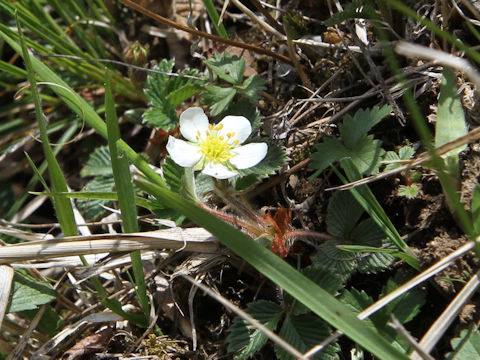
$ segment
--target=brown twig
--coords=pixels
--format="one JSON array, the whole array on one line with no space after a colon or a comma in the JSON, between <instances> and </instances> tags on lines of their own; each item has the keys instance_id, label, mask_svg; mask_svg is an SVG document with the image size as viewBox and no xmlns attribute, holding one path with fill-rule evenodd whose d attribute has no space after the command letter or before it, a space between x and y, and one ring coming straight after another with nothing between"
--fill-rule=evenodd
<instances>
[{"instance_id":1,"label":"brown twig","mask_svg":"<svg viewBox=\"0 0 480 360\"><path fill-rule=\"evenodd\" d=\"M281 61L293 65L292 60L287 57L269 50L261 48L257 46L229 39L227 39L195 29L184 26L151 11L131 0L121 0L121 2L135 10L163 24L189 33L195 35L232 46L249 50L258 53L273 57Z\"/></svg>"}]
</instances>

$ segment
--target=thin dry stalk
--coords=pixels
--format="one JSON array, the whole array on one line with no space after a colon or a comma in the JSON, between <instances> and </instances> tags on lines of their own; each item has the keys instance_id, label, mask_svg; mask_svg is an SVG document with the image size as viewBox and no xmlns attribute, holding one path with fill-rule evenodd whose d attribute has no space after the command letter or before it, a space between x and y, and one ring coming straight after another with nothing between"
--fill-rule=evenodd
<instances>
[{"instance_id":1,"label":"thin dry stalk","mask_svg":"<svg viewBox=\"0 0 480 360\"><path fill-rule=\"evenodd\" d=\"M11 291L14 272L12 267L8 266L2 265L4 266L0 266L0 330L2 325L2 324L7 308Z\"/></svg>"},{"instance_id":2,"label":"thin dry stalk","mask_svg":"<svg viewBox=\"0 0 480 360\"><path fill-rule=\"evenodd\" d=\"M28 243L21 243L0 247L0 263L9 263L28 260L77 255L114 252L130 252L136 250L169 249L178 251L183 250L197 252L205 252L210 253L218 251L218 243L209 232L201 228L191 228L187 229L175 228L155 231L124 234L106 234L87 236L77 236L60 239L46 240L39 240Z\"/></svg>"},{"instance_id":3,"label":"thin dry stalk","mask_svg":"<svg viewBox=\"0 0 480 360\"><path fill-rule=\"evenodd\" d=\"M425 353L429 354L435 345L440 339L451 324L455 319L465 304L478 289L480 286L480 281L479 272L472 277L432 325L425 335L424 335L419 343L419 345ZM423 358L415 351L411 356L411 360L420 360Z\"/></svg>"}]
</instances>

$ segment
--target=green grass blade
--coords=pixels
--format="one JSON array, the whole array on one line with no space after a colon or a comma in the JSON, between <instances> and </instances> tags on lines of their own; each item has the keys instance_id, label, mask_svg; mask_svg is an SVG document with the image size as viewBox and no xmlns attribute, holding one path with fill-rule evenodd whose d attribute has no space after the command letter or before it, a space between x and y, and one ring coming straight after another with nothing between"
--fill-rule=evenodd
<instances>
[{"instance_id":1,"label":"green grass blade","mask_svg":"<svg viewBox=\"0 0 480 360\"><path fill-rule=\"evenodd\" d=\"M145 191L153 195L164 204L180 212L196 223L209 231L214 235L225 245L253 266L261 273L281 287L314 312L333 326L341 330L353 340L379 358L391 360L398 359L408 359L408 357L390 344L380 335L364 324L344 305L323 289L289 265L270 251L238 230L197 206L192 202L176 194L165 188L140 180L135 183Z\"/></svg>"},{"instance_id":2,"label":"green grass blade","mask_svg":"<svg viewBox=\"0 0 480 360\"><path fill-rule=\"evenodd\" d=\"M394 244L407 255L407 263L416 269L420 269L419 263L412 251L403 240L393 224L390 220L378 201L367 185L362 185L349 190L370 216L385 233ZM347 175L348 181L335 169L336 174L346 183L348 182L352 182L361 178L361 175L350 159L345 159L340 162L342 167Z\"/></svg>"},{"instance_id":3,"label":"green grass blade","mask_svg":"<svg viewBox=\"0 0 480 360\"><path fill-rule=\"evenodd\" d=\"M68 192L67 184L59 165L51 149L48 136L40 98L36 84L35 76L30 56L23 40L23 35L18 17L16 17L23 56L27 72L27 77L30 84L31 92L35 106L35 110L44 152L47 161L52 187L54 192ZM73 236L77 234L77 229L72 207L69 199L61 197L53 197L53 203L60 225L65 236Z\"/></svg>"},{"instance_id":4,"label":"green grass blade","mask_svg":"<svg viewBox=\"0 0 480 360\"><path fill-rule=\"evenodd\" d=\"M206 9L208 15L216 30L219 35L220 36L227 39L229 38L228 34L222 22L221 21L219 25L219 15L212 0L203 0L204 5Z\"/></svg>"},{"instance_id":5,"label":"green grass blade","mask_svg":"<svg viewBox=\"0 0 480 360\"><path fill-rule=\"evenodd\" d=\"M50 85L51 89L75 112L102 136L107 139L107 132L105 124L89 103L72 90L66 82L65 82L49 68L39 60L32 56L30 57L33 69L37 74L39 78L46 82L56 84L59 86ZM127 144L122 139L118 143L119 150L123 152L137 168L141 171L152 181L161 185L165 185L164 181L161 176L151 169L148 163ZM17 42L2 31L0 31L0 36L17 52L21 55L21 50L20 46Z\"/></svg>"},{"instance_id":6,"label":"green grass blade","mask_svg":"<svg viewBox=\"0 0 480 360\"><path fill-rule=\"evenodd\" d=\"M111 81L107 72L105 101L107 130L108 134L108 142L115 185L118 196L118 201L121 212L124 232L129 233L138 232L137 212L135 202L135 196L128 161L126 157L119 153L117 145L120 138L120 134L111 87ZM150 307L148 298L146 288L140 250L130 253L135 280L137 297L147 318L150 312Z\"/></svg>"}]
</instances>

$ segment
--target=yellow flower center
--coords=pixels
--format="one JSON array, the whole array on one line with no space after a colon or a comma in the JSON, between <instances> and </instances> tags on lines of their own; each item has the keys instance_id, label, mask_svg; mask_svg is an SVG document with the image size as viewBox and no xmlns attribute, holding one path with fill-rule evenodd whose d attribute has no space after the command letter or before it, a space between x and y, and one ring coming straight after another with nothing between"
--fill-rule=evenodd
<instances>
[{"instance_id":1,"label":"yellow flower center","mask_svg":"<svg viewBox=\"0 0 480 360\"><path fill-rule=\"evenodd\" d=\"M236 133L227 133L227 139L223 136L219 136L218 131L222 129L223 125L218 125L214 127L212 124L210 124L205 137L201 136L200 132L198 132L196 137L199 142L200 146L200 150L208 160L208 161L216 163L225 163L236 155L230 150L238 145L239 141L237 140L230 144L228 142Z\"/></svg>"}]
</instances>

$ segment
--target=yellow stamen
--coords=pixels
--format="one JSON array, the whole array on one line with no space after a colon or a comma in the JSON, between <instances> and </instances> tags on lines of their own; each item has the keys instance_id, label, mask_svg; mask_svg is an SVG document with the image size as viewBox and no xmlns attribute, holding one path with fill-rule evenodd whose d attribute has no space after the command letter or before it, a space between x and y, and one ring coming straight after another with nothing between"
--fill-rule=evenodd
<instances>
[{"instance_id":1,"label":"yellow stamen","mask_svg":"<svg viewBox=\"0 0 480 360\"><path fill-rule=\"evenodd\" d=\"M234 140L233 144L236 145L240 144L239 143L239 140L237 139L238 140Z\"/></svg>"},{"instance_id":2,"label":"yellow stamen","mask_svg":"<svg viewBox=\"0 0 480 360\"><path fill-rule=\"evenodd\" d=\"M216 131L218 131L222 129L223 128L223 124L218 124L215 128Z\"/></svg>"},{"instance_id":3,"label":"yellow stamen","mask_svg":"<svg viewBox=\"0 0 480 360\"><path fill-rule=\"evenodd\" d=\"M210 129L208 130L213 130L213 124L209 124L208 128Z\"/></svg>"}]
</instances>

